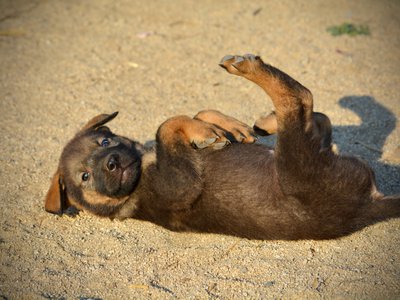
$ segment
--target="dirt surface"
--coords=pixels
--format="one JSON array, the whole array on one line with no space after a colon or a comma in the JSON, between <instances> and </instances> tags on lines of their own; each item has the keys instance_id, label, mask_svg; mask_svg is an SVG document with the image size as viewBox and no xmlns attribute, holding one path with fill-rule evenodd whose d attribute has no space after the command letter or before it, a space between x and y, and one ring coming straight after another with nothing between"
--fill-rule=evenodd
<instances>
[{"instance_id":1,"label":"dirt surface","mask_svg":"<svg viewBox=\"0 0 400 300\"><path fill-rule=\"evenodd\" d=\"M63 146L88 119L96 114L120 111L120 116L109 125L117 132L145 142L153 139L158 125L168 117L179 114L193 115L201 109L215 108L251 124L256 118L272 109L271 103L259 88L243 79L229 75L216 65L224 54L257 53L266 61L286 71L314 92L316 109L329 115L334 126L334 138L340 150L367 159L376 172L379 188L386 194L400 193L400 129L398 123L400 112L400 1L210 1L8 1L0 0L0 105L2 134L1 151L0 247L1 251L0 282L0 298L96 299L133 298L235 299L246 298L376 298L395 299L400 297L400 220L393 220L372 226L345 238L329 241L253 241L226 236L170 232L152 224L135 220L120 222L101 219L82 213L75 217L60 217L44 213L43 201ZM325 30L328 26L339 25L345 21L369 25L371 36L333 37Z\"/></svg>"}]
</instances>

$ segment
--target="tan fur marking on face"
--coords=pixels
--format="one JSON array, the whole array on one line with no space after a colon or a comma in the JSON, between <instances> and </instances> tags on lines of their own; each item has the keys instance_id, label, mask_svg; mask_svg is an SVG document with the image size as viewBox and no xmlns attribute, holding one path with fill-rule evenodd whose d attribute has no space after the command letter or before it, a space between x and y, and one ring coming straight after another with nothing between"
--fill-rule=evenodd
<instances>
[{"instance_id":1,"label":"tan fur marking on face","mask_svg":"<svg viewBox=\"0 0 400 300\"><path fill-rule=\"evenodd\" d=\"M84 198L88 203L96 205L100 205L117 206L126 201L126 200L130 197L128 196L121 198L113 198L103 195L100 194L94 191L83 191L83 194Z\"/></svg>"},{"instance_id":2,"label":"tan fur marking on face","mask_svg":"<svg viewBox=\"0 0 400 300\"><path fill-rule=\"evenodd\" d=\"M73 206L80 211L84 211L85 210L83 206L79 204L79 202L75 200L75 199L70 196L69 195L69 200L72 206Z\"/></svg>"}]
</instances>

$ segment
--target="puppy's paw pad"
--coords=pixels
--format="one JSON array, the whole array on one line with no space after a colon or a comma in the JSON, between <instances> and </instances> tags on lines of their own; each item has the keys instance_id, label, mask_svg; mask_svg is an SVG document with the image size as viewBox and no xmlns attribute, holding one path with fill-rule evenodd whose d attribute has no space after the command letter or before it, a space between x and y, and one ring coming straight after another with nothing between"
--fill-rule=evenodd
<instances>
[{"instance_id":1,"label":"puppy's paw pad","mask_svg":"<svg viewBox=\"0 0 400 300\"><path fill-rule=\"evenodd\" d=\"M220 64L221 65L223 65L225 62L233 60L235 57L236 56L230 55L226 55L221 59Z\"/></svg>"},{"instance_id":2,"label":"puppy's paw pad","mask_svg":"<svg viewBox=\"0 0 400 300\"><path fill-rule=\"evenodd\" d=\"M260 58L258 57L260 56L257 56L253 54L245 54L243 57L246 59L250 61L255 61Z\"/></svg>"}]
</instances>

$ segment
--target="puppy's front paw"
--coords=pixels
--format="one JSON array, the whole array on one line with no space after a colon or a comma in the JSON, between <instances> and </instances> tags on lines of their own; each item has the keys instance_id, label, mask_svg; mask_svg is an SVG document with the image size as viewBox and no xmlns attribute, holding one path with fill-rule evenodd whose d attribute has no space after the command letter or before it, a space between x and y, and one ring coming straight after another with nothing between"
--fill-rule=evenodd
<instances>
[{"instance_id":1,"label":"puppy's front paw","mask_svg":"<svg viewBox=\"0 0 400 300\"><path fill-rule=\"evenodd\" d=\"M171 149L178 151L177 145L183 145L197 149L211 148L214 149L220 149L230 144L230 142L225 135L224 131L216 126L202 121L190 118L186 116L179 116L168 119L161 125L157 133L157 140Z\"/></svg>"},{"instance_id":2,"label":"puppy's front paw","mask_svg":"<svg viewBox=\"0 0 400 300\"><path fill-rule=\"evenodd\" d=\"M242 76L253 73L260 67L263 63L260 57L252 54L247 54L243 56L235 55L236 56L231 55L227 55L222 58L219 64L222 68L226 69L229 73L240 76Z\"/></svg>"},{"instance_id":3,"label":"puppy's front paw","mask_svg":"<svg viewBox=\"0 0 400 300\"><path fill-rule=\"evenodd\" d=\"M226 115L218 111L214 110L205 110L198 113L194 118L195 119L215 125L224 130L226 136L231 142L248 143L254 143L257 139L253 129L244 123L232 117Z\"/></svg>"}]
</instances>

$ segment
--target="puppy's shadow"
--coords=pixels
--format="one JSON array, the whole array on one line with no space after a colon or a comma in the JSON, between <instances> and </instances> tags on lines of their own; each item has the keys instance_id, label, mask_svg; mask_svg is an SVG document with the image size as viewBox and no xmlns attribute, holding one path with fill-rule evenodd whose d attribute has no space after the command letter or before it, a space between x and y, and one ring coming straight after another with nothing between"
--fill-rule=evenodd
<instances>
[{"instance_id":1,"label":"puppy's shadow","mask_svg":"<svg viewBox=\"0 0 400 300\"><path fill-rule=\"evenodd\" d=\"M334 126L333 131L336 143L341 144L341 148L347 152L354 149L353 145L359 145L357 153L364 156L368 160L379 160L383 151L383 147L386 139L395 128L396 126L396 117L391 111L376 101L373 97L367 96L348 96L340 99L338 104L342 107L350 110L357 114L361 121L361 125L338 126Z\"/></svg>"},{"instance_id":2,"label":"puppy's shadow","mask_svg":"<svg viewBox=\"0 0 400 300\"><path fill-rule=\"evenodd\" d=\"M361 121L360 125L337 126L333 126L333 140L338 146L341 153L355 155L367 161L374 170L377 181L378 189L385 194L393 194L400 193L400 166L387 163L381 160L384 148L385 142L388 137L396 127L397 120L395 115L388 109L376 101L373 97L367 96L347 96L339 99L339 105L344 108L352 111L357 114Z\"/></svg>"}]
</instances>

